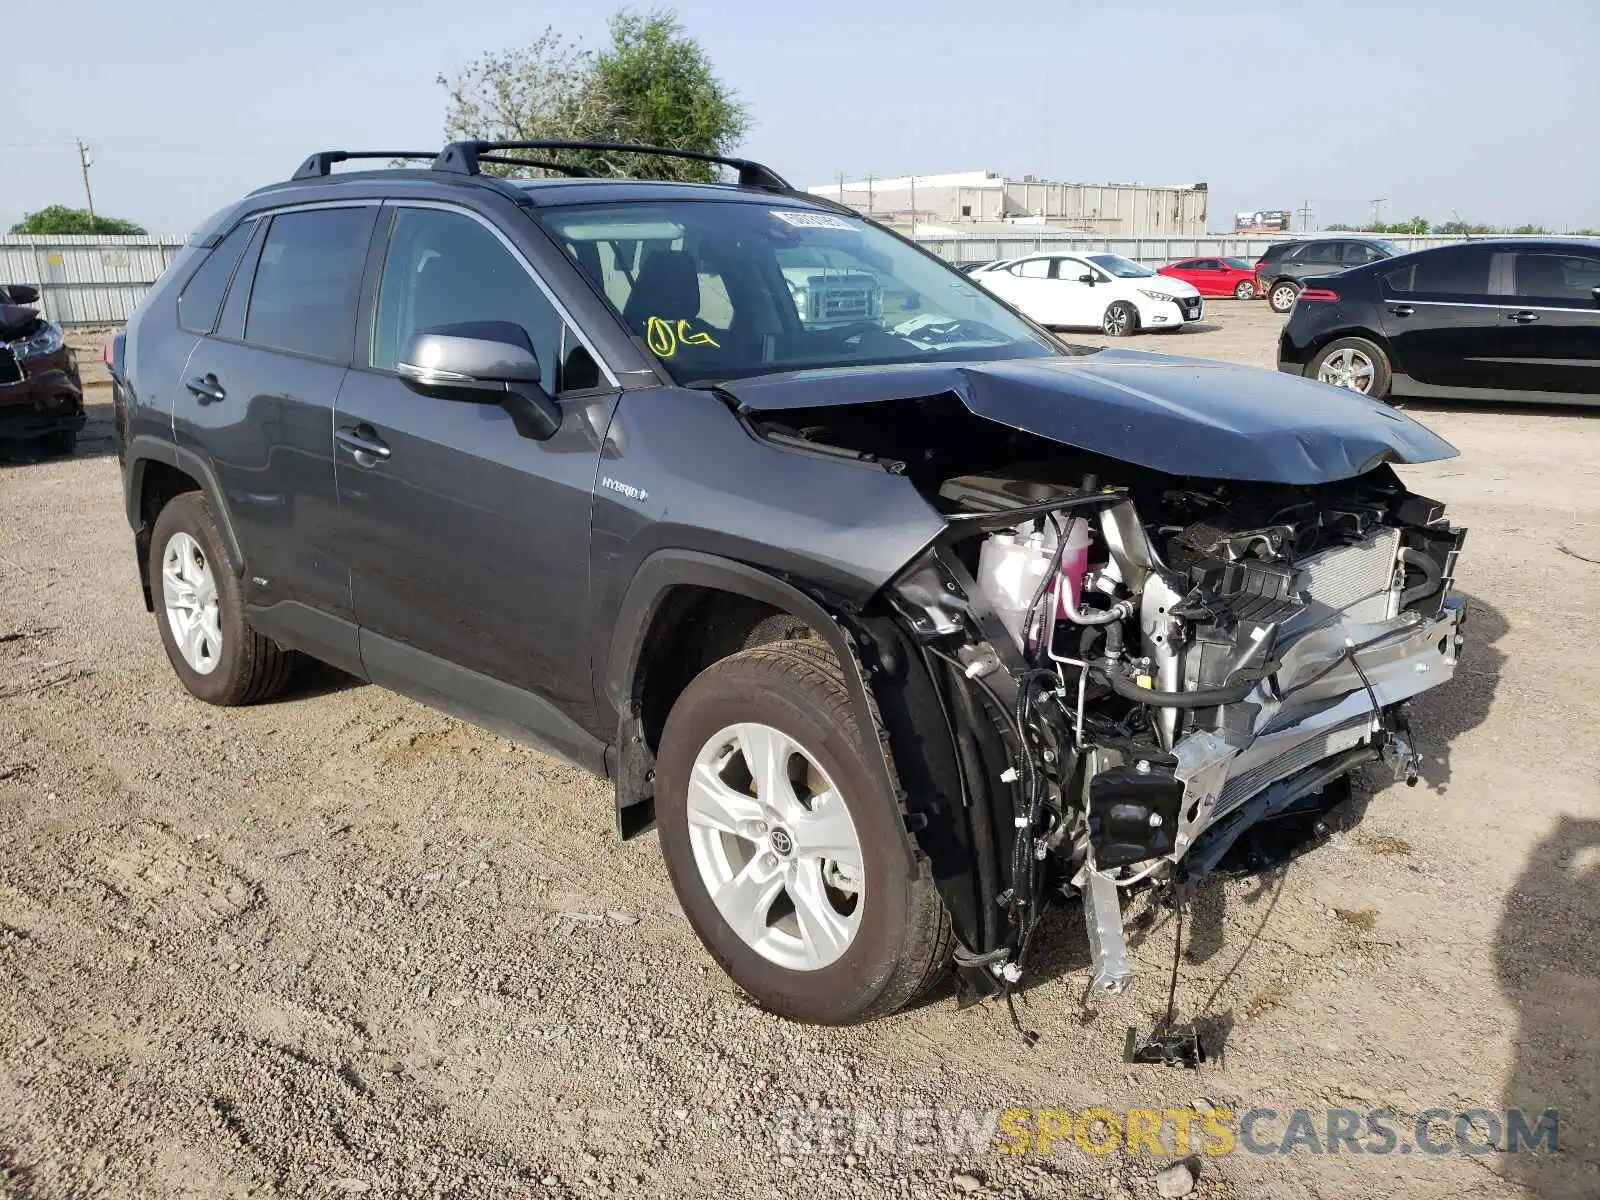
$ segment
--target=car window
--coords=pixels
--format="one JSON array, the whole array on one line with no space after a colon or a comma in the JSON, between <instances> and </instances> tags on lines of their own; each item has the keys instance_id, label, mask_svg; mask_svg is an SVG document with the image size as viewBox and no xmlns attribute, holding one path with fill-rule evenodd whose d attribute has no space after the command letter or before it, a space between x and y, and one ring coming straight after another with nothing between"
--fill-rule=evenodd
<instances>
[{"instance_id":1,"label":"car window","mask_svg":"<svg viewBox=\"0 0 1600 1200\"><path fill-rule=\"evenodd\" d=\"M1383 257L1376 249L1364 243L1354 242L1343 243L1343 250L1342 261L1347 265L1359 265L1378 260Z\"/></svg>"},{"instance_id":2,"label":"car window","mask_svg":"<svg viewBox=\"0 0 1600 1200\"><path fill-rule=\"evenodd\" d=\"M1219 262L1215 259L1200 259L1193 262L1191 269L1200 270L1215 270L1219 269Z\"/></svg>"},{"instance_id":3,"label":"car window","mask_svg":"<svg viewBox=\"0 0 1600 1200\"><path fill-rule=\"evenodd\" d=\"M1172 269L1181 270L1190 270L1197 269L1201 260L1184 260L1171 264Z\"/></svg>"},{"instance_id":4,"label":"car window","mask_svg":"<svg viewBox=\"0 0 1600 1200\"><path fill-rule=\"evenodd\" d=\"M1012 273L1023 278L1035 278L1040 279L1048 277L1050 268L1050 260L1041 258L1023 260L1012 268Z\"/></svg>"},{"instance_id":5,"label":"car window","mask_svg":"<svg viewBox=\"0 0 1600 1200\"><path fill-rule=\"evenodd\" d=\"M897 237L849 214L795 207L775 197L765 202L671 200L549 206L533 214L555 243L563 248L667 372L682 384L812 367L1006 358L1060 353L1056 346L965 275ZM1029 273L1048 274L1049 258L1039 256L1022 264Z\"/></svg>"},{"instance_id":6,"label":"car window","mask_svg":"<svg viewBox=\"0 0 1600 1200\"><path fill-rule=\"evenodd\" d=\"M1342 259L1342 247L1347 244L1332 240L1308 243L1302 252L1297 256L1297 260L1310 264L1324 264L1339 265Z\"/></svg>"},{"instance_id":7,"label":"car window","mask_svg":"<svg viewBox=\"0 0 1600 1200\"><path fill-rule=\"evenodd\" d=\"M1068 258L1056 258L1054 262L1055 278L1073 281L1078 281L1083 275L1092 273L1091 268L1080 260Z\"/></svg>"},{"instance_id":8,"label":"car window","mask_svg":"<svg viewBox=\"0 0 1600 1200\"><path fill-rule=\"evenodd\" d=\"M557 370L561 352L562 320L523 263L482 223L464 214L445 210L401 207L396 211L390 232L378 294L371 350L372 367L393 371L411 337L418 331L476 322L508 322L523 329L541 365L542 386L552 394L559 390Z\"/></svg>"},{"instance_id":9,"label":"car window","mask_svg":"<svg viewBox=\"0 0 1600 1200\"><path fill-rule=\"evenodd\" d=\"M1281 259L1289 259L1294 257L1299 250L1304 248L1304 244L1286 243L1277 243L1268 246L1261 256L1261 262L1271 262Z\"/></svg>"},{"instance_id":10,"label":"car window","mask_svg":"<svg viewBox=\"0 0 1600 1200\"><path fill-rule=\"evenodd\" d=\"M1231 257L1221 260L1225 266L1236 270L1247 271L1253 270L1253 264L1243 259Z\"/></svg>"},{"instance_id":11,"label":"car window","mask_svg":"<svg viewBox=\"0 0 1600 1200\"><path fill-rule=\"evenodd\" d=\"M222 301L242 252L256 227L256 221L245 221L213 248L186 284L178 299L179 324L184 329L197 334L209 334L215 325Z\"/></svg>"},{"instance_id":12,"label":"car window","mask_svg":"<svg viewBox=\"0 0 1600 1200\"><path fill-rule=\"evenodd\" d=\"M1490 254L1487 249L1476 247L1448 247L1414 255L1397 268L1383 275L1385 290L1393 294L1462 296L1467 297L1489 295Z\"/></svg>"},{"instance_id":13,"label":"car window","mask_svg":"<svg viewBox=\"0 0 1600 1200\"><path fill-rule=\"evenodd\" d=\"M1600 287L1600 257L1575 254L1517 252L1515 256L1514 276L1516 296L1592 306L1600 299L1596 292Z\"/></svg>"},{"instance_id":14,"label":"car window","mask_svg":"<svg viewBox=\"0 0 1600 1200\"><path fill-rule=\"evenodd\" d=\"M347 358L352 341L354 313L374 211L366 207L345 207L281 213L272 218L254 275L244 329L245 342L337 361Z\"/></svg>"}]
</instances>

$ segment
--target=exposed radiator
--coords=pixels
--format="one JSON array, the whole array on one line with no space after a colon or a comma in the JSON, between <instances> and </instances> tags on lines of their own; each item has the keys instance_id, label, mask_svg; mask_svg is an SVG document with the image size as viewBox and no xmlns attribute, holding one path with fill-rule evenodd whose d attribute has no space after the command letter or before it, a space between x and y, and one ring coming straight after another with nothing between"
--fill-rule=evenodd
<instances>
[{"instance_id":1,"label":"exposed radiator","mask_svg":"<svg viewBox=\"0 0 1600 1200\"><path fill-rule=\"evenodd\" d=\"M1322 731L1281 754L1228 778L1213 813L1220 816L1271 784L1319 761L1360 743L1371 723L1371 715L1364 715Z\"/></svg>"},{"instance_id":2,"label":"exposed radiator","mask_svg":"<svg viewBox=\"0 0 1600 1200\"><path fill-rule=\"evenodd\" d=\"M1393 576L1400 535L1398 528L1385 528L1359 543L1322 552L1305 560L1300 566L1294 586L1306 597L1307 606L1284 622L1283 632L1291 636L1336 620L1349 623L1379 622L1394 616Z\"/></svg>"}]
</instances>

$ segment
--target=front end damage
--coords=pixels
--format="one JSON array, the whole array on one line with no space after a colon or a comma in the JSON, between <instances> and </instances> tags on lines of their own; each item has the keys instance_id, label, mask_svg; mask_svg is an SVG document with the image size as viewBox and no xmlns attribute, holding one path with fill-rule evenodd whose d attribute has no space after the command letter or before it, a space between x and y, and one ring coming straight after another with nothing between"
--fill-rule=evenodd
<instances>
[{"instance_id":1,"label":"front end damage","mask_svg":"<svg viewBox=\"0 0 1600 1200\"><path fill-rule=\"evenodd\" d=\"M1024 977L1039 915L1052 898L1082 898L1096 989L1119 993L1131 977L1120 909L1123 892L1156 886L1180 904L1252 829L1327 809L1341 793L1329 786L1371 760L1414 783L1418 768L1406 721L1406 702L1454 675L1465 607L1450 591L1464 532L1447 524L1440 505L1407 490L1389 466L1306 485L1177 476L1013 433L999 437L956 415L952 439L936 404L922 407L916 434L886 434L881 414L839 413L805 426L771 413L750 417L759 436L842 447L907 477L944 516L944 532L882 590L883 612L849 615L900 776L908 825L928 853L962 945L956 958L966 1000L1009 993Z\"/></svg>"}]
</instances>

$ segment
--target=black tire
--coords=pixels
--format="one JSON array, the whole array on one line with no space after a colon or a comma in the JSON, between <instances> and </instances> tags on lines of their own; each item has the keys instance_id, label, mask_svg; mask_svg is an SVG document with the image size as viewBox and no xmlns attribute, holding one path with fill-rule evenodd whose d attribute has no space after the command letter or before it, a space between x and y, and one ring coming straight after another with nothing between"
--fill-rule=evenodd
<instances>
[{"instance_id":1,"label":"black tire","mask_svg":"<svg viewBox=\"0 0 1600 1200\"><path fill-rule=\"evenodd\" d=\"M1140 325L1138 311L1130 302L1118 300L1109 305L1102 319L1102 332L1109 336L1131 336L1139 331Z\"/></svg>"},{"instance_id":2,"label":"black tire","mask_svg":"<svg viewBox=\"0 0 1600 1200\"><path fill-rule=\"evenodd\" d=\"M1284 314L1290 312L1301 289L1300 285L1294 281L1285 279L1274 282L1269 288L1268 297L1270 307L1275 313Z\"/></svg>"},{"instance_id":3,"label":"black tire","mask_svg":"<svg viewBox=\"0 0 1600 1200\"><path fill-rule=\"evenodd\" d=\"M1250 300L1256 298L1257 292L1255 283L1249 280L1239 281L1234 290L1234 297L1239 300Z\"/></svg>"},{"instance_id":4,"label":"black tire","mask_svg":"<svg viewBox=\"0 0 1600 1200\"><path fill-rule=\"evenodd\" d=\"M945 971L952 943L950 924L935 887L929 862L911 847L895 797L885 794L869 761L839 664L823 643L786 641L754 647L712 664L689 684L673 707L663 731L657 765L656 808L663 855L681 905L702 943L737 985L763 1007L790 1020L829 1025L855 1024L890 1014L919 996ZM695 860L688 819L688 788L691 771L702 748L721 731L740 722L759 722L779 730L801 745L833 781L855 825L865 866L860 923L851 942L836 962L811 970L785 968L761 955L730 926L714 903Z\"/></svg>"},{"instance_id":5,"label":"black tire","mask_svg":"<svg viewBox=\"0 0 1600 1200\"><path fill-rule=\"evenodd\" d=\"M222 538L204 495L191 490L174 497L160 512L153 526L148 574L158 628L170 662L186 689L198 699L224 707L261 702L279 695L289 683L296 655L251 629L244 619L239 581L229 564ZM197 671L186 661L177 641L164 601L163 563L170 541L181 532L195 540L215 582L221 645L216 654L216 666L208 672Z\"/></svg>"},{"instance_id":6,"label":"black tire","mask_svg":"<svg viewBox=\"0 0 1600 1200\"><path fill-rule=\"evenodd\" d=\"M1333 360L1337 362L1346 350L1351 351L1352 365L1359 364L1363 358L1371 367L1368 386L1350 388L1374 399L1384 399L1388 396L1392 377L1390 364L1383 349L1368 339L1357 337L1336 339L1324 347L1313 359L1306 373L1308 378L1319 379L1326 364ZM1358 369L1354 375L1358 383L1364 377ZM1348 386L1335 383L1334 386Z\"/></svg>"},{"instance_id":7,"label":"black tire","mask_svg":"<svg viewBox=\"0 0 1600 1200\"><path fill-rule=\"evenodd\" d=\"M45 455L53 457L64 457L74 454L78 439L78 432L74 430L58 430L39 438L40 449Z\"/></svg>"}]
</instances>

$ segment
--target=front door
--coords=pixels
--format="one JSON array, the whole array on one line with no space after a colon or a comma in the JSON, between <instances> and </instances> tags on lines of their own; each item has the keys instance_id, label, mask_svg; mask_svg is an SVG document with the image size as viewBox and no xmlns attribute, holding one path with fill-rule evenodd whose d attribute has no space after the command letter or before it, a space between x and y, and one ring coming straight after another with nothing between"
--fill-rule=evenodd
<instances>
[{"instance_id":1,"label":"front door","mask_svg":"<svg viewBox=\"0 0 1600 1200\"><path fill-rule=\"evenodd\" d=\"M1094 284L1084 282L1084 277L1099 279L1101 275L1094 267L1080 259L1063 257L1054 259L1051 282L1053 309L1059 316L1058 323L1065 326L1084 328L1098 328L1109 302L1103 289Z\"/></svg>"},{"instance_id":2,"label":"front door","mask_svg":"<svg viewBox=\"0 0 1600 1200\"><path fill-rule=\"evenodd\" d=\"M1493 349L1500 320L1499 302L1490 290L1491 253L1485 248L1465 245L1444 248L1409 257L1407 262L1382 276L1380 320L1393 352L1393 369L1428 387L1447 389L1497 387Z\"/></svg>"},{"instance_id":3,"label":"front door","mask_svg":"<svg viewBox=\"0 0 1600 1200\"><path fill-rule=\"evenodd\" d=\"M589 657L589 526L600 448L617 396L601 387L591 358L585 379L561 355L568 330L525 261L487 221L464 211L400 205L386 208L387 248L373 299L369 334L339 395L334 423L336 481L344 534L352 556L352 588L364 664L370 677L486 723L506 727L588 765L596 765L595 716ZM394 372L408 339L416 330L481 321L512 322L525 330L544 369L544 389L557 397L564 420L554 437L542 442L520 436L509 413L497 403L441 399L413 393Z\"/></svg>"},{"instance_id":4,"label":"front door","mask_svg":"<svg viewBox=\"0 0 1600 1200\"><path fill-rule=\"evenodd\" d=\"M1600 396L1600 252L1576 248L1517 251L1513 256L1512 295L1503 298L1500 313L1499 353L1502 357L1504 386L1517 390Z\"/></svg>"}]
</instances>

